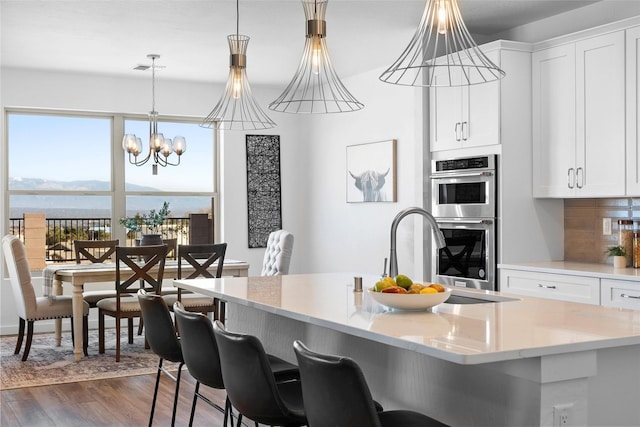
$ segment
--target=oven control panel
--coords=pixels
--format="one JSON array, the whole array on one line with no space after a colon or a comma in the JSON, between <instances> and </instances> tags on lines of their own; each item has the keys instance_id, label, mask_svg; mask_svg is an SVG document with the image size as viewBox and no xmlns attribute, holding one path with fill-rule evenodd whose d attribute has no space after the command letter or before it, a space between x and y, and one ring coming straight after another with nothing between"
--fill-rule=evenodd
<instances>
[{"instance_id":1,"label":"oven control panel","mask_svg":"<svg viewBox=\"0 0 640 427\"><path fill-rule=\"evenodd\" d=\"M456 171L475 170L479 169L484 170L491 170L495 169L495 156L481 156L477 157L440 160L434 161L434 165L433 172L449 172Z\"/></svg>"}]
</instances>

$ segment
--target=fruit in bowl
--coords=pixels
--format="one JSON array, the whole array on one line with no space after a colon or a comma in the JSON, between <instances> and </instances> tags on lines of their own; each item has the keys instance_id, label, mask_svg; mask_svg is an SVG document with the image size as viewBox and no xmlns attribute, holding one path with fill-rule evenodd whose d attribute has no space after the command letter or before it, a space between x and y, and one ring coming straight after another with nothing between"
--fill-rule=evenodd
<instances>
[{"instance_id":1,"label":"fruit in bowl","mask_svg":"<svg viewBox=\"0 0 640 427\"><path fill-rule=\"evenodd\" d=\"M369 290L369 294L377 302L390 308L400 310L426 310L445 301L449 298L452 290L436 283L432 283L428 285L413 282L408 276L399 275L394 278L386 277L379 281Z\"/></svg>"}]
</instances>

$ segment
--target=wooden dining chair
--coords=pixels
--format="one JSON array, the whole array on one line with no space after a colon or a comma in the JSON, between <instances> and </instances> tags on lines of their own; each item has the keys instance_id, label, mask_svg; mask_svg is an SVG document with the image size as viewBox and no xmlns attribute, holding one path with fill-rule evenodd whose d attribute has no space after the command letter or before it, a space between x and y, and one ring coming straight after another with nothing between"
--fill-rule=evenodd
<instances>
[{"instance_id":1,"label":"wooden dining chair","mask_svg":"<svg viewBox=\"0 0 640 427\"><path fill-rule=\"evenodd\" d=\"M115 284L116 298L104 298L98 302L97 306L99 310L99 353L105 353L105 316L115 317L116 333L116 361L120 361L120 329L121 319L126 318L128 322L128 343L133 344L133 320L142 316L139 302L137 298L124 297L127 295L136 294L141 287L149 292L162 295L162 281L167 251L167 245L156 245L152 246L116 247L116 277ZM142 258L146 261L137 261Z\"/></svg>"},{"instance_id":2,"label":"wooden dining chair","mask_svg":"<svg viewBox=\"0 0 640 427\"><path fill-rule=\"evenodd\" d=\"M178 266L177 279L183 279L206 278L220 278L222 275L224 260L227 246L226 242L216 244L201 244L179 245L177 250ZM185 310L205 314L212 312L214 319L220 318L221 304L217 299L183 290L178 288L177 294L165 295L164 298L171 310L176 301L180 301ZM188 265L192 267L194 271L187 275L183 274L183 265ZM209 270L217 262L215 272Z\"/></svg>"},{"instance_id":3,"label":"wooden dining chair","mask_svg":"<svg viewBox=\"0 0 640 427\"><path fill-rule=\"evenodd\" d=\"M74 240L73 244L74 246L76 263L81 264L87 261L94 264L109 262L113 262L113 260L116 248L119 244L119 240ZM106 298L112 298L116 296L115 290L110 289L106 290L97 290L83 291L83 299L88 303L90 308L95 308L100 300Z\"/></svg>"}]
</instances>

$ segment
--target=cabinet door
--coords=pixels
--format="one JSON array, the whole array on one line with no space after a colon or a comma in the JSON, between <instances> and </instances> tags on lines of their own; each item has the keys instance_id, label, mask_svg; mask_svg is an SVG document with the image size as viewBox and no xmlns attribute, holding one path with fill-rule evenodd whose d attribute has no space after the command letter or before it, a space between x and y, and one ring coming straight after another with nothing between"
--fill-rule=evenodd
<instances>
[{"instance_id":1,"label":"cabinet door","mask_svg":"<svg viewBox=\"0 0 640 427\"><path fill-rule=\"evenodd\" d=\"M500 143L500 80L494 82L473 85L466 87L463 96L462 113L463 131L463 147L470 147L495 145ZM500 67L500 58L499 51L495 50L486 53L487 57Z\"/></svg>"},{"instance_id":2,"label":"cabinet door","mask_svg":"<svg viewBox=\"0 0 640 427\"><path fill-rule=\"evenodd\" d=\"M461 148L462 146L462 107L463 87L434 87L429 90L430 106L430 123L431 151L438 151ZM437 83L439 77L435 75L434 79ZM453 73L460 73L454 70Z\"/></svg>"},{"instance_id":3,"label":"cabinet door","mask_svg":"<svg viewBox=\"0 0 640 427\"><path fill-rule=\"evenodd\" d=\"M576 146L577 195L581 197L613 196L624 196L626 179L625 165L625 38L624 30L576 42L576 119L577 123Z\"/></svg>"},{"instance_id":4,"label":"cabinet door","mask_svg":"<svg viewBox=\"0 0 640 427\"><path fill-rule=\"evenodd\" d=\"M564 197L573 195L575 185L575 47L571 44L551 48L533 53L532 59L533 147L533 197Z\"/></svg>"},{"instance_id":5,"label":"cabinet door","mask_svg":"<svg viewBox=\"0 0 640 427\"><path fill-rule=\"evenodd\" d=\"M627 145L627 196L640 197L640 120L638 116L640 110L639 106L640 100L640 27L634 27L626 31L626 68L627 86L626 91L627 97L626 101L627 111L627 129L626 133Z\"/></svg>"},{"instance_id":6,"label":"cabinet door","mask_svg":"<svg viewBox=\"0 0 640 427\"><path fill-rule=\"evenodd\" d=\"M467 86L447 87L435 87L429 90L430 104L430 123L431 151L439 151L471 147L500 144L500 108L499 104L500 94L500 81ZM451 68L452 80L462 81L462 69ZM486 53L488 57L497 64L499 64L499 50ZM438 75L433 78L438 82Z\"/></svg>"}]
</instances>

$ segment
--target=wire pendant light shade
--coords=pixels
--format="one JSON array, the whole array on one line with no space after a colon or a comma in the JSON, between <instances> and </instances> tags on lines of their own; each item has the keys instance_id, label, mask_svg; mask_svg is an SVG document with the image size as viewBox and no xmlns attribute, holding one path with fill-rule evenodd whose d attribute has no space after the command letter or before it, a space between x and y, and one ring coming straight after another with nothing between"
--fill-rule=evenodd
<instances>
[{"instance_id":1,"label":"wire pendant light shade","mask_svg":"<svg viewBox=\"0 0 640 427\"><path fill-rule=\"evenodd\" d=\"M276 124L260 107L253 96L246 73L246 53L249 40L248 36L238 34L239 22L239 10L237 1L237 33L227 37L230 51L230 65L229 74L224 92L218 103L200 125L204 127L231 130L256 130L274 128Z\"/></svg>"},{"instance_id":2,"label":"wire pendant light shade","mask_svg":"<svg viewBox=\"0 0 640 427\"><path fill-rule=\"evenodd\" d=\"M457 0L428 0L419 26L409 44L402 54L380 77L382 81L398 85L436 87L447 86L463 86L491 82L505 77L505 72L489 59L478 47L464 24Z\"/></svg>"},{"instance_id":3,"label":"wire pendant light shade","mask_svg":"<svg viewBox=\"0 0 640 427\"><path fill-rule=\"evenodd\" d=\"M297 113L339 113L361 110L364 106L343 85L333 67L330 59L326 41L326 25L325 16L327 4L327 0L302 0L303 7L307 23L307 30L303 56L294 77L281 95L269 105L269 109L280 112Z\"/></svg>"}]
</instances>

